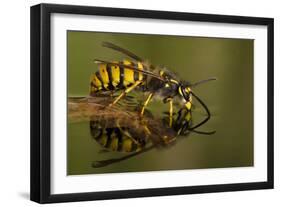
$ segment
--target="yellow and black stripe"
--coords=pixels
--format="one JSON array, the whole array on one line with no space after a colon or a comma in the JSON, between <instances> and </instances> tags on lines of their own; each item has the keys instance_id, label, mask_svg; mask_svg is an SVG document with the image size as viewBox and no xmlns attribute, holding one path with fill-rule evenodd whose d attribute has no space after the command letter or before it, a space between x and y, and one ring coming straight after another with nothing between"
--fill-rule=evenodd
<instances>
[{"instance_id":1,"label":"yellow and black stripe","mask_svg":"<svg viewBox=\"0 0 281 207\"><path fill-rule=\"evenodd\" d=\"M103 147L111 151L122 152L128 152L126 153L140 151L144 145L136 141L128 130L117 127L111 128L104 128L98 127L97 123L95 122L91 122L90 124L92 137Z\"/></svg>"},{"instance_id":2,"label":"yellow and black stripe","mask_svg":"<svg viewBox=\"0 0 281 207\"><path fill-rule=\"evenodd\" d=\"M126 65L131 66L138 68L138 70L143 70L144 68L143 64L140 62L135 62L127 60L126 60L119 62L114 62L125 66L125 67L117 65L103 63L99 64L99 70L91 76L90 84L91 82L90 90L90 94L92 94L101 91L111 91L121 89L125 89L131 86L138 81L143 82L146 76L141 72L137 71L136 71L130 68L126 68Z\"/></svg>"}]
</instances>

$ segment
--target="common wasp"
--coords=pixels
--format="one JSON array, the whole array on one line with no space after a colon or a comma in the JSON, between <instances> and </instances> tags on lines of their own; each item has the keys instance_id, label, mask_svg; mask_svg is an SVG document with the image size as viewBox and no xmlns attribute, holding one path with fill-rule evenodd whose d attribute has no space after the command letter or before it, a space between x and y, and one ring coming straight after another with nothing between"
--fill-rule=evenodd
<instances>
[{"instance_id":1,"label":"common wasp","mask_svg":"<svg viewBox=\"0 0 281 207\"><path fill-rule=\"evenodd\" d=\"M155 117L150 111L146 111L143 117L139 118L138 115L139 101L134 97L126 96L113 106L104 108L104 105L108 105L112 101L112 97L102 94L90 97L73 97L68 99L68 112L69 122L74 123L84 121L89 121L90 133L92 137L100 146L102 152L118 152L123 155L122 157L104 160L94 161L92 165L94 168L102 167L125 160L146 152L155 148L166 148L175 144L178 137L188 135L191 131L189 130L192 125L192 113L185 108L179 110L173 118L172 126L169 125L169 116L165 112L163 115Z\"/></svg>"},{"instance_id":2,"label":"common wasp","mask_svg":"<svg viewBox=\"0 0 281 207\"><path fill-rule=\"evenodd\" d=\"M209 120L211 116L210 112L207 106L194 92L192 88L198 85L212 80L216 80L216 78L209 78L192 84L184 80L180 80L177 75L169 70L162 67L157 67L145 61L135 54L128 50L109 42L103 42L102 46L116 51L128 56L132 60L114 61L110 61L95 59L95 63L98 63L99 70L93 74L92 73L90 84L90 95L94 96L98 94L109 93L107 92L114 94L119 91L123 91L107 106L113 106L124 97L133 90L140 91L146 95L146 97L142 104L140 111L140 116L143 117L146 108L153 98L161 99L165 103L169 103L169 125L171 128L173 124L174 106L175 102L180 105L181 110L186 109L190 114L193 106L193 97L199 102L204 109L207 115L202 121L189 128L190 131L194 131ZM211 134L215 132L202 132L201 133Z\"/></svg>"},{"instance_id":3,"label":"common wasp","mask_svg":"<svg viewBox=\"0 0 281 207\"><path fill-rule=\"evenodd\" d=\"M92 117L90 124L90 130L92 138L102 147L102 152L117 152L126 154L120 157L104 160L94 161L91 165L95 168L102 167L119 162L123 161L149 151L155 148L166 148L173 145L178 137L182 135L186 135L190 133L189 129L192 123L191 111L187 111L186 109L183 109L178 112L173 121L172 127L169 125L167 117L156 118L151 115L146 115L141 119L135 118L137 111L129 112L132 117L124 116L116 116L112 115L110 119L103 117L95 118L97 117ZM119 110L123 110L123 108L119 106Z\"/></svg>"}]
</instances>

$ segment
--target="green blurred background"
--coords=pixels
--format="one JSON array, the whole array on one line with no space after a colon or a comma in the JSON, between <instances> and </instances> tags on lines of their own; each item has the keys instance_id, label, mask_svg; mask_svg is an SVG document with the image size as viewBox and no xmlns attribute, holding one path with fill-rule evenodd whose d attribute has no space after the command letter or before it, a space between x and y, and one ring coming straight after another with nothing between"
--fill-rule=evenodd
<instances>
[{"instance_id":1,"label":"green blurred background","mask_svg":"<svg viewBox=\"0 0 281 207\"><path fill-rule=\"evenodd\" d=\"M148 60L155 65L163 65L178 74L181 79L194 82L211 77L217 77L217 81L207 83L194 88L195 93L208 105L212 115L211 120L201 127L200 130L209 131L216 130L216 134L208 136L193 133L186 137L180 138L174 146L165 150L156 149L119 163L100 168L92 168L91 165L93 161L119 157L121 153L98 153L102 148L91 138L89 126L89 122L73 123L68 123L67 152L67 175L99 173L128 172L162 170L170 170L254 166L253 150L253 47L254 41L247 39L238 39L153 35L89 32L67 31L68 96L86 96L89 92L89 79L91 74L98 70L97 65L92 61L96 58L106 60L123 60L126 56L101 46L102 41L108 41L123 47ZM159 102L155 102L149 106L150 110L169 107ZM195 120L202 118L203 111L199 106L193 114Z\"/></svg>"}]
</instances>

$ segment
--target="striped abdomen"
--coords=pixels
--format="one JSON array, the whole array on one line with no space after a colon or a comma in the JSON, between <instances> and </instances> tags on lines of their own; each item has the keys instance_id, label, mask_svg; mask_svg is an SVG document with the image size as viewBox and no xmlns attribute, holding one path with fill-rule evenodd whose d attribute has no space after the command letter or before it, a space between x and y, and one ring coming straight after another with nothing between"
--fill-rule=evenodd
<instances>
[{"instance_id":1,"label":"striped abdomen","mask_svg":"<svg viewBox=\"0 0 281 207\"><path fill-rule=\"evenodd\" d=\"M144 74L141 72L135 71L131 69L124 67L119 67L118 65L104 64L99 64L99 70L91 76L90 94L92 94L101 91L110 91L127 88L132 85L137 81L143 81L144 79ZM135 63L135 62L134 62L126 60L119 62L120 64L137 67L139 70L143 70L143 64L140 62Z\"/></svg>"},{"instance_id":2,"label":"striped abdomen","mask_svg":"<svg viewBox=\"0 0 281 207\"><path fill-rule=\"evenodd\" d=\"M102 128L98 123L94 122L90 122L91 135L101 146L109 150L109 151L124 152L135 152L139 151L144 147L145 143L141 143L137 141L136 140L133 136L132 132L128 129L123 128L119 127L107 128Z\"/></svg>"}]
</instances>

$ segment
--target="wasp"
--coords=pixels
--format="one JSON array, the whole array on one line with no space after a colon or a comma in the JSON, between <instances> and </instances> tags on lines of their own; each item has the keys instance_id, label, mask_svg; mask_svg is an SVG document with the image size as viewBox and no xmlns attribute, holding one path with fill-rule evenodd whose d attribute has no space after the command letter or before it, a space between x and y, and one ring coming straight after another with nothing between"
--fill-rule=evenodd
<instances>
[{"instance_id":1,"label":"wasp","mask_svg":"<svg viewBox=\"0 0 281 207\"><path fill-rule=\"evenodd\" d=\"M154 148L167 147L175 143L177 136L186 135L190 133L189 129L192 120L191 111L182 108L177 114L177 117L174 121L172 127L169 126L165 117L161 121L153 117L145 117L145 120L141 119L127 119L124 117L116 117L114 120L113 116L110 120L102 119L90 121L90 130L92 138L103 148L103 151L110 152L108 151L114 152L127 153L124 156L117 158L92 162L94 168L102 167L128 159L140 154L148 151Z\"/></svg>"},{"instance_id":2,"label":"wasp","mask_svg":"<svg viewBox=\"0 0 281 207\"><path fill-rule=\"evenodd\" d=\"M138 118L139 108L139 102L137 98L129 95L120 100L115 106L103 108L112 101L112 97L107 94L100 94L95 96L81 97L68 97L68 120L72 123L84 121L89 121L90 125L90 132L93 139L102 147L102 151L118 152L121 154L125 154L121 157L107 160L94 161L92 167L102 167L128 159L155 148L166 148L175 144L178 137L183 135L185 136L192 132L210 135L210 132L201 132L194 129L190 130L192 127L192 111L185 108L180 109L173 117L172 127L169 124L169 112L164 112L163 116L155 116L148 109L142 118Z\"/></svg>"},{"instance_id":3,"label":"wasp","mask_svg":"<svg viewBox=\"0 0 281 207\"><path fill-rule=\"evenodd\" d=\"M143 102L140 112L140 116L143 116L146 108L153 98L160 98L165 103L169 104L169 126L172 127L173 117L174 111L173 107L175 102L183 109L184 107L187 111L191 111L193 105L192 101L193 97L197 100L206 111L207 115L203 120L189 129L190 130L194 130L204 124L210 119L211 115L209 110L205 103L193 92L192 88L198 85L212 80L216 80L216 78L209 78L205 80L202 80L192 84L186 81L181 80L172 72L162 67L156 67L140 58L140 57L128 50L109 42L103 42L101 46L120 52L133 60L114 61L110 61L95 59L95 63L98 64L99 70L93 74L92 74L90 82L90 96L106 92L110 92L114 93L118 91L122 91L109 105L110 107L114 105L127 94L134 90L144 92L147 96Z\"/></svg>"},{"instance_id":4,"label":"wasp","mask_svg":"<svg viewBox=\"0 0 281 207\"><path fill-rule=\"evenodd\" d=\"M155 146L163 145L164 141L166 143L170 142L175 135L174 131L170 128L166 130L164 126L161 122L161 119L155 119L152 113L146 111L145 116L141 119L138 118L139 101L134 97L130 96L126 96L115 105L109 108L109 107L104 108L104 105L106 105L112 101L112 97L105 94L99 94L101 95L86 97L68 97L68 119L69 123L73 123L89 121L90 123L90 131L92 136L104 150L109 151L133 154L143 152L147 150L147 143L151 143ZM99 165L101 167L109 163L106 161L101 161ZM127 156L127 159L133 155Z\"/></svg>"}]
</instances>

